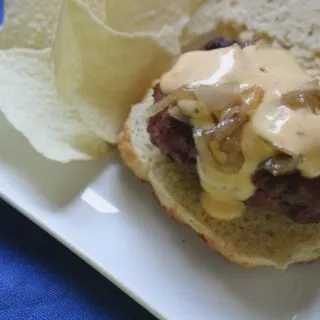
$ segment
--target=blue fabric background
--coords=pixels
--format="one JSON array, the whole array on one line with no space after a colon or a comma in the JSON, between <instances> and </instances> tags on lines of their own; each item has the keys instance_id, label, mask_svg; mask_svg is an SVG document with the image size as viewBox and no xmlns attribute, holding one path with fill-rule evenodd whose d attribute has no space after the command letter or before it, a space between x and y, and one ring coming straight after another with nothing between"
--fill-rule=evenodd
<instances>
[{"instance_id":1,"label":"blue fabric background","mask_svg":"<svg viewBox=\"0 0 320 320\"><path fill-rule=\"evenodd\" d=\"M0 0L0 28L3 24L4 18L4 0Z\"/></svg>"},{"instance_id":2,"label":"blue fabric background","mask_svg":"<svg viewBox=\"0 0 320 320\"><path fill-rule=\"evenodd\" d=\"M156 319L85 263L19 213L0 200L0 320L100 320L127 319L149 320Z\"/></svg>"}]
</instances>

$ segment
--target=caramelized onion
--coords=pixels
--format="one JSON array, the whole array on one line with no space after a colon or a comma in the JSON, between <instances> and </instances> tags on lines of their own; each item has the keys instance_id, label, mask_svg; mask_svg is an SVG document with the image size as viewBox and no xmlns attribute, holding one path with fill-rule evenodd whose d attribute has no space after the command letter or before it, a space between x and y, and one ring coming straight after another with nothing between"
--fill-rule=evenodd
<instances>
[{"instance_id":1,"label":"caramelized onion","mask_svg":"<svg viewBox=\"0 0 320 320\"><path fill-rule=\"evenodd\" d=\"M241 147L241 133L243 125L247 120L248 116L258 107L263 98L264 92L259 86L253 86L244 90L237 84L229 84L212 85L202 85L186 86L179 88L151 107L151 114L155 114L169 107L169 113L175 118L186 123L189 117L194 127L193 135L197 149L203 160L221 172L228 174L236 174L241 168L245 162ZM196 104L177 104L182 100L200 101L200 103ZM216 142L217 149L213 150L211 142ZM214 117L219 118L219 122L216 125Z\"/></svg>"},{"instance_id":2,"label":"caramelized onion","mask_svg":"<svg viewBox=\"0 0 320 320\"><path fill-rule=\"evenodd\" d=\"M168 110L168 113L174 118L180 121L185 123L189 123L188 119L181 111L181 109L176 106L171 107L171 105Z\"/></svg>"},{"instance_id":3,"label":"caramelized onion","mask_svg":"<svg viewBox=\"0 0 320 320\"><path fill-rule=\"evenodd\" d=\"M194 130L194 136L195 142L200 154L207 163L212 163L213 166L220 171L227 174L233 174L238 172L241 168L244 162L244 158L242 153L240 141L241 135L241 128L246 120L245 114L240 106L235 108L230 108L230 110L225 112L219 123L214 127L207 130L200 128ZM225 154L227 160L221 162L212 150L209 145L213 141L219 142L219 150Z\"/></svg>"},{"instance_id":4,"label":"caramelized onion","mask_svg":"<svg viewBox=\"0 0 320 320\"><path fill-rule=\"evenodd\" d=\"M156 114L168 107L176 104L180 100L200 101L213 115L217 115L218 112L225 110L237 109L236 105L243 107L244 111L249 115L258 107L262 100L264 93L261 87L255 85L250 87L242 92L241 86L236 83L217 84L213 85L205 84L193 84L181 87L175 90L160 101L156 103L150 108L151 116Z\"/></svg>"},{"instance_id":5,"label":"caramelized onion","mask_svg":"<svg viewBox=\"0 0 320 320\"><path fill-rule=\"evenodd\" d=\"M221 141L225 139L231 135L234 131L244 124L246 120L246 115L241 107L228 108L221 116L221 121L215 126L211 128L207 129L197 129L197 136L205 136L209 140L214 140Z\"/></svg>"},{"instance_id":6,"label":"caramelized onion","mask_svg":"<svg viewBox=\"0 0 320 320\"><path fill-rule=\"evenodd\" d=\"M203 84L195 85L193 89L198 99L202 102L214 113L239 105L245 108L245 111L250 114L258 107L262 100L264 95L264 90L260 86L254 85L249 87L244 90L238 83L225 83L223 84L216 84L212 85L208 84Z\"/></svg>"},{"instance_id":7,"label":"caramelized onion","mask_svg":"<svg viewBox=\"0 0 320 320\"><path fill-rule=\"evenodd\" d=\"M154 105L150 107L150 116L152 116L160 112L166 108L168 107L176 104L178 100L197 100L197 98L194 92L194 91L189 88L185 87L180 87L169 94L160 101L155 103Z\"/></svg>"},{"instance_id":8,"label":"caramelized onion","mask_svg":"<svg viewBox=\"0 0 320 320\"><path fill-rule=\"evenodd\" d=\"M301 161L301 157L297 156L293 157L285 154L282 154L275 156L266 161L263 165L263 168L273 175L275 176L289 174L295 171Z\"/></svg>"},{"instance_id":9,"label":"caramelized onion","mask_svg":"<svg viewBox=\"0 0 320 320\"><path fill-rule=\"evenodd\" d=\"M218 160L217 156L212 151L207 141L201 137L195 134L194 139L200 155L201 153L202 160L211 165L218 170L223 173L228 174L235 174L240 170L244 163L244 159L239 139L235 136L226 138L225 140L221 142L220 147L221 152L224 152L226 156L226 160L222 162Z\"/></svg>"},{"instance_id":10,"label":"caramelized onion","mask_svg":"<svg viewBox=\"0 0 320 320\"><path fill-rule=\"evenodd\" d=\"M213 164L213 165L216 169L218 165L218 162L214 154L212 153L207 140L197 134L197 129L194 129L193 135L194 139L199 155L201 155L202 160L209 164Z\"/></svg>"},{"instance_id":11,"label":"caramelized onion","mask_svg":"<svg viewBox=\"0 0 320 320\"><path fill-rule=\"evenodd\" d=\"M249 87L248 89L241 93L241 105L245 110L248 115L252 114L258 107L262 101L262 100L264 96L264 90L260 87L256 85Z\"/></svg>"},{"instance_id":12,"label":"caramelized onion","mask_svg":"<svg viewBox=\"0 0 320 320\"><path fill-rule=\"evenodd\" d=\"M320 114L320 90L318 89L300 89L302 90L297 90L291 91L282 95L281 99L281 103L290 107L294 109L304 108L307 107L311 108L312 112L316 114Z\"/></svg>"},{"instance_id":13,"label":"caramelized onion","mask_svg":"<svg viewBox=\"0 0 320 320\"><path fill-rule=\"evenodd\" d=\"M236 132L232 135L221 142L220 150L228 154L228 162L226 167L225 165L224 172L227 173L235 173L239 172L243 165L245 160L244 157L241 146L241 142L240 140L241 136L241 132L239 131L240 132Z\"/></svg>"},{"instance_id":14,"label":"caramelized onion","mask_svg":"<svg viewBox=\"0 0 320 320\"><path fill-rule=\"evenodd\" d=\"M193 89L197 98L209 108L209 110L215 114L218 111L224 110L240 103L241 102L240 97L240 88L239 84L235 83L213 84L205 84L202 83L193 85Z\"/></svg>"}]
</instances>

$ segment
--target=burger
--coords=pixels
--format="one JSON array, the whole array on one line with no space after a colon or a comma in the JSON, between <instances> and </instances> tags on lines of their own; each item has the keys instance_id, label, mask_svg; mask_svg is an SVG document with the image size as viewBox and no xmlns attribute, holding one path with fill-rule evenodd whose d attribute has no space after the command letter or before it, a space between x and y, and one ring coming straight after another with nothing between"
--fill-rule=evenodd
<instances>
[{"instance_id":1,"label":"burger","mask_svg":"<svg viewBox=\"0 0 320 320\"><path fill-rule=\"evenodd\" d=\"M123 162L141 179L149 182L159 203L171 217L193 228L210 246L229 260L244 267L271 266L282 269L291 264L314 261L320 255L320 89L318 81L303 70L289 51L281 48L267 45L258 41L242 42L221 38L214 38L199 49L187 52L179 56L173 65L153 85L142 102L134 105L119 136L118 145Z\"/></svg>"}]
</instances>

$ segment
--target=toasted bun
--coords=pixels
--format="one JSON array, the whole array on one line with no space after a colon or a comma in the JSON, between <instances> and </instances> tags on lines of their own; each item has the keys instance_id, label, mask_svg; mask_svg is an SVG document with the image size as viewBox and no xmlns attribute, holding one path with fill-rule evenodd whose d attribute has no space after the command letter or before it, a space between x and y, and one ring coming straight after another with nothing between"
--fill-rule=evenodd
<instances>
[{"instance_id":1,"label":"toasted bun","mask_svg":"<svg viewBox=\"0 0 320 320\"><path fill-rule=\"evenodd\" d=\"M151 144L146 128L148 116L148 108L153 104L152 89L147 95L144 101L134 106L119 136L118 146L124 163L141 179L149 181L159 202L165 209L170 216L194 229L210 246L229 260L245 267L272 266L284 270L289 264L307 262L317 259L320 255L320 224L300 225L295 223L284 215L266 210L254 210L249 208L241 218L228 222L216 220L205 213L199 202L199 198L201 190L197 177L183 171L175 164L161 155L158 149Z\"/></svg>"}]
</instances>

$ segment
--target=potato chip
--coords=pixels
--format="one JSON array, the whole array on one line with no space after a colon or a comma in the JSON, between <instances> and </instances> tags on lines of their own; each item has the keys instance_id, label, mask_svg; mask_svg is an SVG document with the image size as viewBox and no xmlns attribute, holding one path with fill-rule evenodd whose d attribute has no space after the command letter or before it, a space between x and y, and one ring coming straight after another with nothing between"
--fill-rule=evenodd
<instances>
[{"instance_id":1,"label":"potato chip","mask_svg":"<svg viewBox=\"0 0 320 320\"><path fill-rule=\"evenodd\" d=\"M184 50L191 50L206 42L214 36L220 36L231 39L238 39L239 35L246 27L239 24L235 24L233 19L227 18L231 9L236 2L232 3L232 2L212 0L206 0L197 10L184 30L181 40L181 44Z\"/></svg>"},{"instance_id":2,"label":"potato chip","mask_svg":"<svg viewBox=\"0 0 320 320\"><path fill-rule=\"evenodd\" d=\"M106 0L107 18L107 22L110 27L122 32L133 32L150 33L159 35L161 44L168 48L177 55L181 53L181 36L184 30L190 23L193 15L199 7L206 0L175 0L177 1L164 0L160 1L156 0L141 0L133 2L130 0L124 0L120 1L114 0Z\"/></svg>"},{"instance_id":3,"label":"potato chip","mask_svg":"<svg viewBox=\"0 0 320 320\"><path fill-rule=\"evenodd\" d=\"M68 162L72 160L87 160L95 158L107 150L107 145L87 128L82 122L79 116L76 106L68 104L61 99L56 90L53 83L50 56L51 54L49 49L40 50L20 49L13 49L0 52L0 109L15 128L25 136L36 150L48 158L62 162Z\"/></svg>"},{"instance_id":4,"label":"potato chip","mask_svg":"<svg viewBox=\"0 0 320 320\"><path fill-rule=\"evenodd\" d=\"M99 20L103 23L106 23L106 14L107 10L106 9L107 5L106 0L82 0L83 4L87 9L90 12Z\"/></svg>"},{"instance_id":5,"label":"potato chip","mask_svg":"<svg viewBox=\"0 0 320 320\"><path fill-rule=\"evenodd\" d=\"M147 32L156 33L165 28L168 34L170 30L179 34L183 28L187 25L190 20L192 15L205 0L161 0L141 0L137 1L127 0L106 0L107 22L110 27L123 32Z\"/></svg>"},{"instance_id":6,"label":"potato chip","mask_svg":"<svg viewBox=\"0 0 320 320\"><path fill-rule=\"evenodd\" d=\"M62 0L11 0L5 1L6 7L6 17L4 29L0 32L0 49L5 49L14 47L25 48L36 48L41 49L51 46L55 35L57 19Z\"/></svg>"},{"instance_id":7,"label":"potato chip","mask_svg":"<svg viewBox=\"0 0 320 320\"><path fill-rule=\"evenodd\" d=\"M69 102L77 106L84 122L100 137L111 143L115 143L117 139L117 134L125 119L132 104L140 100L155 78L162 74L171 64L173 55L168 48L164 48L156 36L137 33L123 33L113 30L103 23L87 10L83 2L75 0L70 0L64 2L64 7L53 53L55 64L56 85Z\"/></svg>"},{"instance_id":8,"label":"potato chip","mask_svg":"<svg viewBox=\"0 0 320 320\"><path fill-rule=\"evenodd\" d=\"M15 128L25 135L35 149L48 158L63 162L82 159L92 159L106 150L105 141L116 143L117 135L132 105L141 99L154 80L169 68L175 56L181 52L180 39L182 32L203 0L181 0L173 1L137 0L133 2L128 0L115 1L107 0L9 0L7 4L7 22L4 30L0 35L0 49L7 49L0 52L0 109ZM61 7L60 15L57 19L57 13Z\"/></svg>"}]
</instances>

